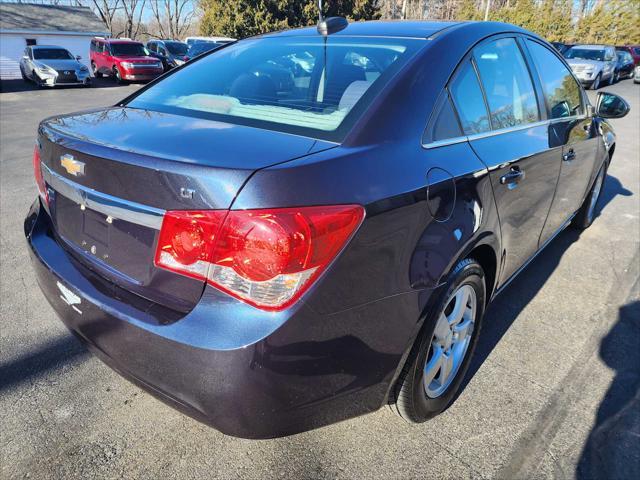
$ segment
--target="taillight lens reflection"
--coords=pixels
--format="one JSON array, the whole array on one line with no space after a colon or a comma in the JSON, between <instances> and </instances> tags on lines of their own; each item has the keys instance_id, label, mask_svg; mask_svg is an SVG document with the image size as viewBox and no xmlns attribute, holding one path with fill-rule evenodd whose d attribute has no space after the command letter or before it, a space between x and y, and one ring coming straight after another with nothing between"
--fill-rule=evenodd
<instances>
[{"instance_id":1,"label":"taillight lens reflection","mask_svg":"<svg viewBox=\"0 0 640 480\"><path fill-rule=\"evenodd\" d=\"M361 206L348 205L241 211L172 211L165 214L156 254L156 265L179 273L208 281L212 285L252 305L265 310L281 310L291 305L308 289L339 252L363 220L365 211Z\"/></svg>"},{"instance_id":2,"label":"taillight lens reflection","mask_svg":"<svg viewBox=\"0 0 640 480\"><path fill-rule=\"evenodd\" d=\"M42 175L41 161L39 148L37 145L34 147L33 160L33 164L34 176L38 191L43 200L48 204L48 194L45 182Z\"/></svg>"}]
</instances>

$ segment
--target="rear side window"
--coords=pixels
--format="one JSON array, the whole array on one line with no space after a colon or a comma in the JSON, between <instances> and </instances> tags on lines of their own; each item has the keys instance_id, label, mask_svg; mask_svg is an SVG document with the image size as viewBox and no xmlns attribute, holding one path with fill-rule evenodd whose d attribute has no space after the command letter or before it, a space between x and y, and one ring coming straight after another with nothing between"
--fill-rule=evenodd
<instances>
[{"instance_id":1,"label":"rear side window","mask_svg":"<svg viewBox=\"0 0 640 480\"><path fill-rule=\"evenodd\" d=\"M537 71L540 77L548 111L551 119L580 115L583 111L581 90L579 86L566 66L550 51L542 45L534 41L527 40L527 45Z\"/></svg>"},{"instance_id":2,"label":"rear side window","mask_svg":"<svg viewBox=\"0 0 640 480\"><path fill-rule=\"evenodd\" d=\"M439 141L462 136L462 132L459 125L451 100L448 95L442 104L432 124L431 131L431 139L427 139L427 141Z\"/></svg>"},{"instance_id":3,"label":"rear side window","mask_svg":"<svg viewBox=\"0 0 640 480\"><path fill-rule=\"evenodd\" d=\"M515 39L511 38L503 38L477 47L474 52L474 57L484 89L490 111L492 127L496 129L506 128L535 122L539 120L539 112L534 87L527 66Z\"/></svg>"},{"instance_id":4,"label":"rear side window","mask_svg":"<svg viewBox=\"0 0 640 480\"><path fill-rule=\"evenodd\" d=\"M491 129L481 89L474 69L471 63L468 61L462 64L449 88L451 96L455 105L463 132L468 135L485 132Z\"/></svg>"}]
</instances>

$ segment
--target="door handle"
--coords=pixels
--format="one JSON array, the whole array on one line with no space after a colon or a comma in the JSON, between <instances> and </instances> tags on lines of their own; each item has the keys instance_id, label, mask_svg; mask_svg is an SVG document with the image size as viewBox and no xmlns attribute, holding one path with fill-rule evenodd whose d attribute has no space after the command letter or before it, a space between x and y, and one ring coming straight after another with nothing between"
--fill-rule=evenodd
<instances>
[{"instance_id":1,"label":"door handle","mask_svg":"<svg viewBox=\"0 0 640 480\"><path fill-rule=\"evenodd\" d=\"M504 185L508 185L513 186L518 183L525 178L525 172L518 167L512 167L509 173L503 175L500 179L500 183Z\"/></svg>"},{"instance_id":2,"label":"door handle","mask_svg":"<svg viewBox=\"0 0 640 480\"><path fill-rule=\"evenodd\" d=\"M569 151L562 155L564 156L562 157L565 162L570 162L576 158L575 150L571 149Z\"/></svg>"}]
</instances>

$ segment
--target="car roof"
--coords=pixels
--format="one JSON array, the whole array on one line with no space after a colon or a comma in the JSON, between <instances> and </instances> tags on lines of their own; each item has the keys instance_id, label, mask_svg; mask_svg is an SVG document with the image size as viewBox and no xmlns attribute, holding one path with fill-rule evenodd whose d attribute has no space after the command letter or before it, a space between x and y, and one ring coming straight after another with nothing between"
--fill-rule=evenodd
<instances>
[{"instance_id":1,"label":"car roof","mask_svg":"<svg viewBox=\"0 0 640 480\"><path fill-rule=\"evenodd\" d=\"M138 44L142 44L142 42L133 40L117 39L99 39L97 40L102 40L109 43L118 44L122 43L123 44L128 44L133 43Z\"/></svg>"},{"instance_id":2,"label":"car roof","mask_svg":"<svg viewBox=\"0 0 640 480\"><path fill-rule=\"evenodd\" d=\"M463 22L431 21L367 21L365 22L350 22L347 27L338 32L331 34L331 36L375 36L396 37L419 38L428 38L443 30L453 26L462 24ZM261 36L268 37L278 36L282 37L299 36L315 36L319 35L316 26L314 26L269 33Z\"/></svg>"},{"instance_id":3,"label":"car roof","mask_svg":"<svg viewBox=\"0 0 640 480\"><path fill-rule=\"evenodd\" d=\"M28 47L35 49L45 48L49 49L53 48L65 50L69 50L67 48L55 45L33 45Z\"/></svg>"}]
</instances>

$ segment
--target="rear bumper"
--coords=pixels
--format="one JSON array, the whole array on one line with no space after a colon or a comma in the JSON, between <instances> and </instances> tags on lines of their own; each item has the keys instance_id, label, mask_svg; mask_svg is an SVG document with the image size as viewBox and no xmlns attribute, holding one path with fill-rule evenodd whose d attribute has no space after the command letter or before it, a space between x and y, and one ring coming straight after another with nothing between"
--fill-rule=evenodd
<instances>
[{"instance_id":1,"label":"rear bumper","mask_svg":"<svg viewBox=\"0 0 640 480\"><path fill-rule=\"evenodd\" d=\"M415 334L417 313L427 292L412 292L323 316L305 304L277 313L260 312L207 286L199 304L183 318L171 319L159 306L140 299L133 301L124 293L79 263L58 244L51 230L49 215L37 200L25 221L25 232L38 282L47 299L66 326L110 367L173 407L230 435L247 438L270 438L304 431L376 410L386 402L389 389ZM409 320L393 322L398 317Z\"/></svg>"}]
</instances>

